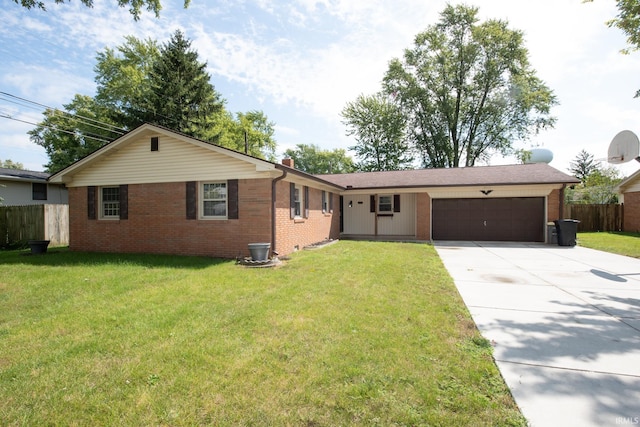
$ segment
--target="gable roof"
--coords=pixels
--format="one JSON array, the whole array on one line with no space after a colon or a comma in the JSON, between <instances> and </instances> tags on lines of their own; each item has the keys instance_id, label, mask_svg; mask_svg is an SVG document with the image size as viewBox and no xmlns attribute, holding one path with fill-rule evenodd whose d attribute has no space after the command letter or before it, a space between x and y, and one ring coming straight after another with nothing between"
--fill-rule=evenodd
<instances>
[{"instance_id":1,"label":"gable roof","mask_svg":"<svg viewBox=\"0 0 640 427\"><path fill-rule=\"evenodd\" d=\"M177 138L182 141L254 165L256 171L265 172L277 170L296 175L306 180L322 183L327 186L342 189L339 185L320 179L315 176L284 165L278 164L209 142L157 125L145 123L123 135L67 167L55 173L48 178L50 182L69 183L74 175L90 167L100 161L105 156L115 153L136 141L138 137L163 135ZM159 176L163 171L158 171Z\"/></svg>"},{"instance_id":2,"label":"gable roof","mask_svg":"<svg viewBox=\"0 0 640 427\"><path fill-rule=\"evenodd\" d=\"M615 187L614 186L614 191L622 194L632 187L636 185L640 186L640 170L639 170L626 178Z\"/></svg>"},{"instance_id":3,"label":"gable roof","mask_svg":"<svg viewBox=\"0 0 640 427\"><path fill-rule=\"evenodd\" d=\"M30 182L45 182L50 175L49 173L24 170L7 168L0 168L0 180L8 180Z\"/></svg>"},{"instance_id":4,"label":"gable roof","mask_svg":"<svg viewBox=\"0 0 640 427\"><path fill-rule=\"evenodd\" d=\"M480 186L499 185L554 184L576 184L580 182L578 179L562 172L546 164L524 164L500 166L489 166L454 168L427 169L377 172L366 172L347 174L317 175L321 178L349 189L400 188Z\"/></svg>"}]
</instances>

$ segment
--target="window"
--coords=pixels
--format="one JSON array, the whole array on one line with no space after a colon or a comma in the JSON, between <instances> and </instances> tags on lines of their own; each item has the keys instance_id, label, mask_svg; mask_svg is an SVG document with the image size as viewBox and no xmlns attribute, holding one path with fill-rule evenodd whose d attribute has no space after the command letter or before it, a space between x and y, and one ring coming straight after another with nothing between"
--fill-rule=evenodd
<instances>
[{"instance_id":1,"label":"window","mask_svg":"<svg viewBox=\"0 0 640 427\"><path fill-rule=\"evenodd\" d=\"M294 190L294 213L295 217L300 217L301 215L302 199L302 192L300 188L301 187L296 186Z\"/></svg>"},{"instance_id":2,"label":"window","mask_svg":"<svg viewBox=\"0 0 640 427\"><path fill-rule=\"evenodd\" d=\"M45 183L32 183L32 200L47 200L47 184Z\"/></svg>"},{"instance_id":3,"label":"window","mask_svg":"<svg viewBox=\"0 0 640 427\"><path fill-rule=\"evenodd\" d=\"M293 219L308 218L309 214L309 187L305 186L300 186L292 182L290 185L290 218Z\"/></svg>"},{"instance_id":4,"label":"window","mask_svg":"<svg viewBox=\"0 0 640 427\"><path fill-rule=\"evenodd\" d=\"M224 183L203 183L201 188L202 190L202 197L201 214L202 218L227 218L227 184L223 182Z\"/></svg>"},{"instance_id":5,"label":"window","mask_svg":"<svg viewBox=\"0 0 640 427\"><path fill-rule=\"evenodd\" d=\"M120 215L120 187L102 187L100 190L101 218L106 219L119 219Z\"/></svg>"},{"instance_id":6,"label":"window","mask_svg":"<svg viewBox=\"0 0 640 427\"><path fill-rule=\"evenodd\" d=\"M327 193L326 191L322 191L322 209L323 213L327 213L329 210L328 202Z\"/></svg>"},{"instance_id":7,"label":"window","mask_svg":"<svg viewBox=\"0 0 640 427\"><path fill-rule=\"evenodd\" d=\"M389 213L393 212L393 196L389 195L381 195L380 197L379 195L378 212L381 213Z\"/></svg>"}]
</instances>

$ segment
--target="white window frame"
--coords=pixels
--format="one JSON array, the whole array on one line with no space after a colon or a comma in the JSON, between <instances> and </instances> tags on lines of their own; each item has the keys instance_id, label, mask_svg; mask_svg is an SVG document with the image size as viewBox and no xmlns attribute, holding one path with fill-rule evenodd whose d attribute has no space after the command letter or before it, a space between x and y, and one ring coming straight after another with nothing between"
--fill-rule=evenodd
<instances>
[{"instance_id":1,"label":"white window frame","mask_svg":"<svg viewBox=\"0 0 640 427\"><path fill-rule=\"evenodd\" d=\"M199 205L200 219L209 219L213 220L226 219L228 218L228 185L226 181L208 181L206 182L201 182L199 186ZM205 215L205 203L208 202L221 203L219 202L224 201L224 215ZM224 189L224 197L212 198L205 198L205 187L210 185L217 186L222 186Z\"/></svg>"},{"instance_id":2,"label":"white window frame","mask_svg":"<svg viewBox=\"0 0 640 427\"><path fill-rule=\"evenodd\" d=\"M303 218L304 210L304 187L297 184L295 184L294 195L294 218Z\"/></svg>"},{"instance_id":3,"label":"white window frame","mask_svg":"<svg viewBox=\"0 0 640 427\"><path fill-rule=\"evenodd\" d=\"M394 205L393 207L394 200L394 196L392 195L380 195L378 198L378 213L393 213L394 211ZM389 201L383 203L383 199L387 199L388 197ZM386 208L388 205L388 209L383 209L383 204Z\"/></svg>"},{"instance_id":4,"label":"white window frame","mask_svg":"<svg viewBox=\"0 0 640 427\"><path fill-rule=\"evenodd\" d=\"M105 186L100 188L99 195L100 215L99 219L112 220L116 220L120 219L120 199L121 195L119 186ZM118 196L117 201L115 200L105 201L105 190L112 190L116 188ZM107 209L108 209L110 213L107 213ZM117 214L112 212L117 211Z\"/></svg>"}]
</instances>

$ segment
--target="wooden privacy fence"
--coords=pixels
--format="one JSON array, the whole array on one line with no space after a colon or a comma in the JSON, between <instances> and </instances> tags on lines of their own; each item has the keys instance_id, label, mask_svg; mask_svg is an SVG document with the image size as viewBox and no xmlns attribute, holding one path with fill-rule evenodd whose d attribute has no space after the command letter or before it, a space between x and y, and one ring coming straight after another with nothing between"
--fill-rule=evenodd
<instances>
[{"instance_id":1,"label":"wooden privacy fence","mask_svg":"<svg viewBox=\"0 0 640 427\"><path fill-rule=\"evenodd\" d=\"M69 214L68 205L60 204L50 204L46 205L12 206L0 206L0 247L5 248L25 245L28 240L50 240L50 246L64 246L69 244Z\"/></svg>"},{"instance_id":2,"label":"wooden privacy fence","mask_svg":"<svg viewBox=\"0 0 640 427\"><path fill-rule=\"evenodd\" d=\"M601 231L623 231L624 204L564 204L564 218L569 218L579 220L577 232Z\"/></svg>"}]
</instances>

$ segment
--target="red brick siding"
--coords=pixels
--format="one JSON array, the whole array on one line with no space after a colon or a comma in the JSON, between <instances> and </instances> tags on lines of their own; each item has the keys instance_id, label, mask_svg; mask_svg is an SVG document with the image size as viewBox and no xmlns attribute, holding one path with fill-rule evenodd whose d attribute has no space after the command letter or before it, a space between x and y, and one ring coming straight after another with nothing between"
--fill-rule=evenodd
<instances>
[{"instance_id":1,"label":"red brick siding","mask_svg":"<svg viewBox=\"0 0 640 427\"><path fill-rule=\"evenodd\" d=\"M248 256L248 243L271 242L272 203L271 198L271 179L256 179L252 180L239 180L238 198L239 220L186 220L186 183L138 184L128 186L128 204L129 214L127 220L89 220L87 210L87 187L69 188L70 212L70 249L76 251L114 252L125 253L157 253L234 258L238 256ZM321 190L310 188L310 217L301 222L291 220L289 216L289 183L281 181L277 186L277 210L278 232L275 249L282 255L329 237L339 238L339 196L334 193L334 214L321 212Z\"/></svg>"},{"instance_id":2,"label":"red brick siding","mask_svg":"<svg viewBox=\"0 0 640 427\"><path fill-rule=\"evenodd\" d=\"M322 191L314 188L309 188L309 217L301 219L290 219L290 182L284 181L278 181L276 191L276 219L277 229L275 250L281 255L287 254L311 244L319 242L328 238L335 239L339 238L339 194L327 192L327 196L332 193L333 201L333 212L322 213Z\"/></svg>"},{"instance_id":3,"label":"red brick siding","mask_svg":"<svg viewBox=\"0 0 640 427\"><path fill-rule=\"evenodd\" d=\"M560 219L561 209L561 205L565 204L563 198L564 194L563 190L555 189L549 194L547 198L547 221L554 221Z\"/></svg>"},{"instance_id":4,"label":"red brick siding","mask_svg":"<svg viewBox=\"0 0 640 427\"><path fill-rule=\"evenodd\" d=\"M70 188L70 249L77 251L161 253L183 255L197 255L230 258L249 255L247 244L253 242L271 242L271 180L239 180L239 220L186 220L186 183L141 184L128 186L128 203L129 215L127 220L89 220L87 213L87 187Z\"/></svg>"},{"instance_id":5,"label":"red brick siding","mask_svg":"<svg viewBox=\"0 0 640 427\"><path fill-rule=\"evenodd\" d=\"M624 194L624 217L623 230L627 232L640 232L640 192L629 192Z\"/></svg>"}]
</instances>

